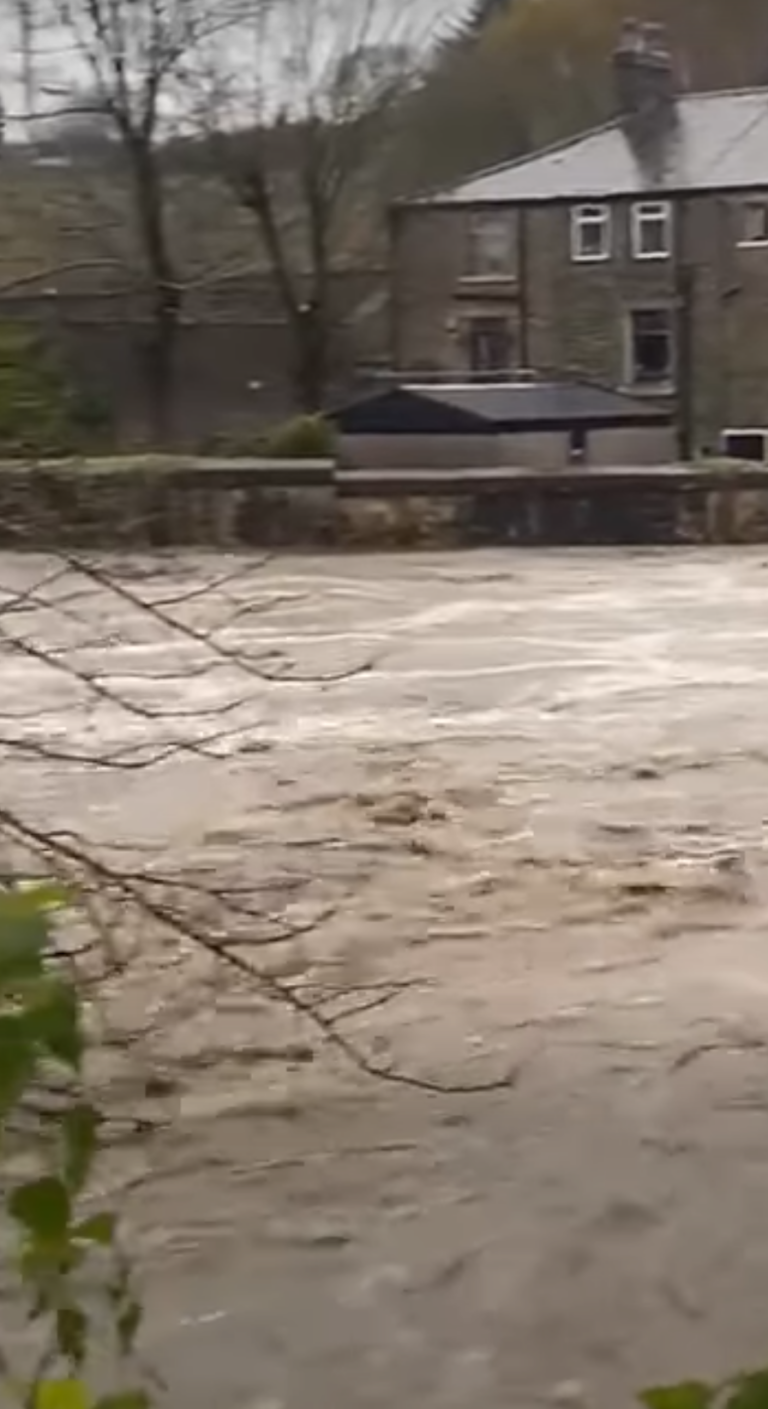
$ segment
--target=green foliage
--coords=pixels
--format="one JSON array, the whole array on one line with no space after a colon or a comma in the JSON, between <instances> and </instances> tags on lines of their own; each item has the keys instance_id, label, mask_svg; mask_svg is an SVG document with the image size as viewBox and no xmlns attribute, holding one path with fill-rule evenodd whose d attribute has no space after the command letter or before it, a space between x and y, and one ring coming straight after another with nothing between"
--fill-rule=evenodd
<instances>
[{"instance_id":1,"label":"green foliage","mask_svg":"<svg viewBox=\"0 0 768 1409\"><path fill-rule=\"evenodd\" d=\"M81 393L71 388L56 359L36 332L12 325L0 325L0 455L9 458L66 455L94 448L108 439L109 419L107 412L94 395Z\"/></svg>"},{"instance_id":2,"label":"green foliage","mask_svg":"<svg viewBox=\"0 0 768 1409\"><path fill-rule=\"evenodd\" d=\"M648 1409L768 1409L768 1368L747 1374L743 1373L721 1383L710 1383L702 1381L686 1381L678 1384L648 1389L640 1395L640 1401Z\"/></svg>"},{"instance_id":3,"label":"green foliage","mask_svg":"<svg viewBox=\"0 0 768 1409\"><path fill-rule=\"evenodd\" d=\"M270 431L243 429L218 433L204 437L196 447L198 454L205 457L254 459L265 458L292 459L321 459L334 458L336 447L334 431L329 422L321 415L300 415L274 427Z\"/></svg>"},{"instance_id":4,"label":"green foliage","mask_svg":"<svg viewBox=\"0 0 768 1409\"><path fill-rule=\"evenodd\" d=\"M205 458L228 459L256 459L264 457L266 453L266 440L264 432L245 428L237 430L220 431L205 435L196 443L195 450L198 455Z\"/></svg>"},{"instance_id":5,"label":"green foliage","mask_svg":"<svg viewBox=\"0 0 768 1409\"><path fill-rule=\"evenodd\" d=\"M610 56L625 16L665 22L673 50L684 62L686 84L693 92L764 84L765 0L675 0L526 0L477 0L458 43L438 48L432 70L414 96L399 146L398 163L407 185L443 183L475 169L514 158L614 116L615 98Z\"/></svg>"},{"instance_id":6,"label":"green foliage","mask_svg":"<svg viewBox=\"0 0 768 1409\"><path fill-rule=\"evenodd\" d=\"M269 458L296 459L324 459L333 458L335 451L335 438L331 425L322 415L304 415L292 419L275 429L265 442L264 454Z\"/></svg>"},{"instance_id":7,"label":"green foliage","mask_svg":"<svg viewBox=\"0 0 768 1409\"><path fill-rule=\"evenodd\" d=\"M120 1367L130 1363L143 1312L133 1290L129 1264L119 1244L117 1216L109 1209L83 1215L81 1207L98 1151L99 1111L80 1094L86 1045L80 1002L73 983L56 968L50 956L52 918L67 902L67 895L55 887L39 885L25 889L0 892L0 1161L6 1193L3 1207L15 1233L11 1269L31 1320L41 1328L41 1355L32 1378L14 1378L6 1351L0 1347L0 1388L9 1392L24 1409L148 1409L150 1399L142 1389L131 1389L115 1395L98 1396L90 1390L86 1375L90 1353L109 1344ZM55 1123L55 1140L38 1151L39 1170L32 1176L14 1181L6 1167L9 1132L17 1105L37 1082L54 1079L69 1094Z\"/></svg>"},{"instance_id":8,"label":"green foliage","mask_svg":"<svg viewBox=\"0 0 768 1409\"><path fill-rule=\"evenodd\" d=\"M639 1400L649 1409L708 1409L712 1402L713 1390L708 1384L698 1381L687 1381L673 1386L653 1388L643 1392Z\"/></svg>"}]
</instances>

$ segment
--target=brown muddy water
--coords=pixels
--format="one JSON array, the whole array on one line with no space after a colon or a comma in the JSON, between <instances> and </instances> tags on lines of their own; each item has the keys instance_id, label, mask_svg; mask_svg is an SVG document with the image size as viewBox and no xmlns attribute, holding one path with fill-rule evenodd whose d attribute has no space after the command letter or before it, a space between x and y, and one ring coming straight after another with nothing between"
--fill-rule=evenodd
<instances>
[{"instance_id":1,"label":"brown muddy water","mask_svg":"<svg viewBox=\"0 0 768 1409\"><path fill-rule=\"evenodd\" d=\"M370 1059L432 1081L464 1086L514 1072L510 1086L487 1094L441 1094L362 1078L242 980L228 981L195 949L141 927L131 938L132 965L104 994L107 1030L142 1034L128 1068L113 1054L94 1070L108 1102L135 1110L162 1074L161 1133L124 1142L107 1156L103 1178L125 1207L151 1308L144 1353L166 1376L171 1409L505 1409L576 1400L603 1409L630 1404L636 1387L663 1378L723 1372L768 1358L768 931L768 557L764 551L578 552L256 560L191 557L101 562L118 590L46 558L0 558L0 728L4 805L31 823L75 834L128 867L258 895L271 924L289 922L303 934L258 955L282 979L323 995Z\"/></svg>"}]
</instances>

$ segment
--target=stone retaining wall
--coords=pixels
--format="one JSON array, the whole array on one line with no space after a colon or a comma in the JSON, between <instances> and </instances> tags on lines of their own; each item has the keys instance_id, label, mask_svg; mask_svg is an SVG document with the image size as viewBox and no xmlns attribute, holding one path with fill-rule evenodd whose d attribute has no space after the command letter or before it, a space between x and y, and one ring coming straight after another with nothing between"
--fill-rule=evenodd
<instances>
[{"instance_id":1,"label":"stone retaining wall","mask_svg":"<svg viewBox=\"0 0 768 1409\"><path fill-rule=\"evenodd\" d=\"M139 460L105 463L0 466L0 547L37 549L66 546L143 549L196 546L213 548L358 549L456 548L488 545L737 543L768 542L768 471L745 467L566 473L542 476L501 471L362 473L339 472L326 462L226 462L182 460Z\"/></svg>"}]
</instances>

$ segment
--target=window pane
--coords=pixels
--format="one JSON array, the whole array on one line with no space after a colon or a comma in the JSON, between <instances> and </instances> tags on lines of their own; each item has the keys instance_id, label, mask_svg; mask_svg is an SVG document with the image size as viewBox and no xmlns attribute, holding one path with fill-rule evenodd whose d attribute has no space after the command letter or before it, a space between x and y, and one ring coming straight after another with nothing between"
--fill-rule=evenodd
<instances>
[{"instance_id":1,"label":"window pane","mask_svg":"<svg viewBox=\"0 0 768 1409\"><path fill-rule=\"evenodd\" d=\"M644 217L641 223L640 231L641 239L641 248L644 253L657 253L664 252L667 246L666 231L666 223L662 217Z\"/></svg>"},{"instance_id":2,"label":"window pane","mask_svg":"<svg viewBox=\"0 0 768 1409\"><path fill-rule=\"evenodd\" d=\"M581 228L581 254L589 256L599 255L603 252L605 244L603 223L593 220L582 222Z\"/></svg>"},{"instance_id":3,"label":"window pane","mask_svg":"<svg viewBox=\"0 0 768 1409\"><path fill-rule=\"evenodd\" d=\"M637 208L635 214L635 251L638 256L668 255L670 251L670 215L666 206L646 205Z\"/></svg>"},{"instance_id":4,"label":"window pane","mask_svg":"<svg viewBox=\"0 0 768 1409\"><path fill-rule=\"evenodd\" d=\"M471 370L478 372L497 372L510 370L511 362L511 334L508 320L504 318L478 318L471 321L469 331L469 359Z\"/></svg>"},{"instance_id":5,"label":"window pane","mask_svg":"<svg viewBox=\"0 0 768 1409\"><path fill-rule=\"evenodd\" d=\"M646 310L636 310L630 315L631 361L630 373L632 380L638 383L665 383L671 380L673 370L672 359L672 321L669 309L650 309Z\"/></svg>"},{"instance_id":6,"label":"window pane","mask_svg":"<svg viewBox=\"0 0 768 1409\"><path fill-rule=\"evenodd\" d=\"M508 220L502 217L492 216L476 216L472 222L470 234L470 272L477 275L500 274L507 275L513 272L513 248L512 229Z\"/></svg>"},{"instance_id":7,"label":"window pane","mask_svg":"<svg viewBox=\"0 0 768 1409\"><path fill-rule=\"evenodd\" d=\"M610 217L607 208L598 206L585 206L576 208L572 213L572 249L574 258L584 260L607 258L610 252Z\"/></svg>"}]
</instances>

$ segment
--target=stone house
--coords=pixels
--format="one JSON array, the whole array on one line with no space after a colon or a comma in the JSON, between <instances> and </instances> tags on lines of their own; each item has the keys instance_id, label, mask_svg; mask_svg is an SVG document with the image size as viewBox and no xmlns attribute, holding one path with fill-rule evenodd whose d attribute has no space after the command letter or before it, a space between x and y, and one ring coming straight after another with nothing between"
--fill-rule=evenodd
<instances>
[{"instance_id":1,"label":"stone house","mask_svg":"<svg viewBox=\"0 0 768 1409\"><path fill-rule=\"evenodd\" d=\"M768 427L768 89L690 94L681 90L662 27L627 22L614 55L617 115L612 122L562 144L470 177L457 185L397 205L392 214L392 331L394 364L399 371L487 375L523 368L584 376L616 388L666 401L674 408L681 456L716 448L726 427Z\"/></svg>"}]
</instances>

